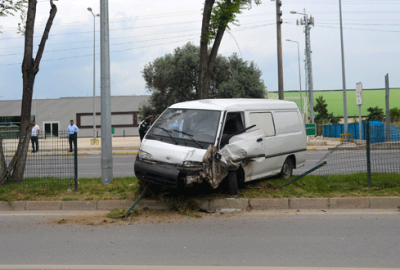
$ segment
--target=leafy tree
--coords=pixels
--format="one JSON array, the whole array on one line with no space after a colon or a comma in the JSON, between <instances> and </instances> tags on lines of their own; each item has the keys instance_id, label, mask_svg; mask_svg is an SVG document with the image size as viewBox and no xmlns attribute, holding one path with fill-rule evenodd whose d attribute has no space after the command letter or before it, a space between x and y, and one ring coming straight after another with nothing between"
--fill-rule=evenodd
<instances>
[{"instance_id":1,"label":"leafy tree","mask_svg":"<svg viewBox=\"0 0 400 270\"><path fill-rule=\"evenodd\" d=\"M22 11L26 9L27 0L0 0L0 17L13 16L15 15L15 13Z\"/></svg>"},{"instance_id":2,"label":"leafy tree","mask_svg":"<svg viewBox=\"0 0 400 270\"><path fill-rule=\"evenodd\" d=\"M373 107L368 108L367 110L369 113L367 120L367 121L371 121L375 120L378 121L382 121L384 120L384 116L383 109L380 108L379 109L377 105L376 107L373 108Z\"/></svg>"},{"instance_id":3,"label":"leafy tree","mask_svg":"<svg viewBox=\"0 0 400 270\"><path fill-rule=\"evenodd\" d=\"M332 113L328 113L327 105L328 107L328 105L324 99L323 96L319 96L316 100L316 104L314 106L314 111L318 113L316 117L315 118L315 123L320 124L338 124L340 121L340 117L335 117Z\"/></svg>"},{"instance_id":4,"label":"leafy tree","mask_svg":"<svg viewBox=\"0 0 400 270\"><path fill-rule=\"evenodd\" d=\"M314 119L316 123L326 123L329 117L327 107L328 105L324 99L323 96L318 96L320 97L316 98L316 103L314 106L314 111L318 113Z\"/></svg>"},{"instance_id":5,"label":"leafy tree","mask_svg":"<svg viewBox=\"0 0 400 270\"><path fill-rule=\"evenodd\" d=\"M13 16L17 13L20 13L21 20L24 21L26 18L26 14L27 0L0 0L0 17ZM19 23L18 26L20 32L21 32L23 28L21 23Z\"/></svg>"},{"instance_id":6,"label":"leafy tree","mask_svg":"<svg viewBox=\"0 0 400 270\"><path fill-rule=\"evenodd\" d=\"M30 121L32 100L35 77L39 70L39 66L53 21L57 11L56 5L54 5L53 0L49 0L51 9L50 8L50 13L35 58L33 56L33 42L34 26L36 14L37 0L28 0L24 38L25 36L24 56L22 65L23 91L21 107L21 116L19 140L18 146L15 154L8 166L6 164L2 147L0 150L0 184L4 183L4 182L11 174L13 181L22 181L24 173L31 129L31 125ZM23 5L24 1L0 0L0 6L3 16L7 16L14 12L22 9L26 6ZM0 145L2 145L2 140L0 134Z\"/></svg>"},{"instance_id":7,"label":"leafy tree","mask_svg":"<svg viewBox=\"0 0 400 270\"><path fill-rule=\"evenodd\" d=\"M141 115L148 111L157 115L174 103L197 99L199 68L199 63L198 59L200 52L200 48L188 42L186 45L176 48L174 52L158 58L144 67L142 74L146 82L146 87L151 96L148 104L142 104L140 108ZM261 72L253 62L248 63L234 54L227 58L220 55L216 58L215 66L212 73L208 96L212 98L234 98L244 97L261 98L265 97L265 86L261 78Z\"/></svg>"},{"instance_id":8,"label":"leafy tree","mask_svg":"<svg viewBox=\"0 0 400 270\"><path fill-rule=\"evenodd\" d=\"M329 113L328 116L328 121L329 123L335 125L333 124L338 124L340 121L340 117L336 117L332 114L334 113Z\"/></svg>"},{"instance_id":9,"label":"leafy tree","mask_svg":"<svg viewBox=\"0 0 400 270\"><path fill-rule=\"evenodd\" d=\"M198 77L198 92L197 94L199 99L204 99L209 97L212 78L212 74L217 56L219 47L225 31L230 23L235 24L237 21L236 16L241 13L244 8L251 8L253 0L209 0L205 0L204 4L200 43L200 73ZM254 4L260 4L261 0L254 0ZM208 45L213 41L211 48L209 51Z\"/></svg>"},{"instance_id":10,"label":"leafy tree","mask_svg":"<svg viewBox=\"0 0 400 270\"><path fill-rule=\"evenodd\" d=\"M391 108L389 112L390 114L390 122L399 122L400 120L400 109L398 108L392 108L392 110Z\"/></svg>"},{"instance_id":11,"label":"leafy tree","mask_svg":"<svg viewBox=\"0 0 400 270\"><path fill-rule=\"evenodd\" d=\"M238 98L242 97L255 98L264 97L265 93L265 87L260 79L262 74L256 65L252 62L249 64L245 61L237 56L237 54L234 54L227 59L227 68L221 68L216 74L215 79L217 84L218 92L214 94L216 98Z\"/></svg>"}]
</instances>

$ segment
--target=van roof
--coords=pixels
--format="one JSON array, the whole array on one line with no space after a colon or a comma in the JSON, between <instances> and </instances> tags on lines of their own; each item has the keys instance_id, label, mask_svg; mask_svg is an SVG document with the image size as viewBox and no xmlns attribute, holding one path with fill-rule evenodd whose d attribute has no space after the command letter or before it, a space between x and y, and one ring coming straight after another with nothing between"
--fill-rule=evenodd
<instances>
[{"instance_id":1,"label":"van roof","mask_svg":"<svg viewBox=\"0 0 400 270\"><path fill-rule=\"evenodd\" d=\"M248 110L271 109L299 109L296 103L292 101L277 100L265 99L240 99L232 98L230 99L207 99L191 101L183 102L174 104L169 108L192 109L215 110L233 110L237 109Z\"/></svg>"}]
</instances>

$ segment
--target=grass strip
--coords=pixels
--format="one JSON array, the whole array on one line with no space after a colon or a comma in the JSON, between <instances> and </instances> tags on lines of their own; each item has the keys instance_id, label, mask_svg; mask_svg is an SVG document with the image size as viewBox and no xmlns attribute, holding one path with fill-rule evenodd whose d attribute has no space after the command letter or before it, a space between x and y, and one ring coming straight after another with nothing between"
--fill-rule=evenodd
<instances>
[{"instance_id":1,"label":"grass strip","mask_svg":"<svg viewBox=\"0 0 400 270\"><path fill-rule=\"evenodd\" d=\"M218 188L214 190L207 185L199 185L179 191L162 188L152 188L146 198L154 199L166 202L176 208L179 213L192 210L194 200L232 197L241 198L302 198L335 197L400 196L400 173L372 173L372 188L367 188L366 172L348 175L332 175L325 177L314 175L308 175L281 190L274 190L294 178L286 179L271 178L266 180L248 182L238 195L233 196L228 194L225 182ZM24 182L16 185L6 185L0 186L0 201L71 201L78 200L82 201L89 200L134 200L139 195L139 184L136 177L113 178L113 184L103 185L100 178L79 178L79 192L73 192L73 182L68 186L58 186L54 184L40 185L32 179L24 179Z\"/></svg>"}]
</instances>

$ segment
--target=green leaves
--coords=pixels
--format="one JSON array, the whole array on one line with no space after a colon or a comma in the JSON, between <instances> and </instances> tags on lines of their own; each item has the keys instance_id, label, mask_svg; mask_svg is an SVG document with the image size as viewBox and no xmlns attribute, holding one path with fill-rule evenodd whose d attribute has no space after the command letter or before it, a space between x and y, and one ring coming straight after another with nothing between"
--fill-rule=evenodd
<instances>
[{"instance_id":1,"label":"green leaves","mask_svg":"<svg viewBox=\"0 0 400 270\"><path fill-rule=\"evenodd\" d=\"M27 7L27 0L0 0L0 17L11 16L15 15L13 14L24 9Z\"/></svg>"},{"instance_id":2,"label":"green leaves","mask_svg":"<svg viewBox=\"0 0 400 270\"><path fill-rule=\"evenodd\" d=\"M188 42L185 46L176 48L173 53L167 54L163 57L158 58L145 66L142 75L146 82L146 87L151 96L149 104L142 105L139 111L151 111L152 113L159 114L168 107L173 104L179 102L197 99L199 68L199 60L200 48ZM253 62L249 63L240 58L235 54L229 57L218 56L211 74L211 86L209 92L209 98L238 98L242 97L257 98L265 98L266 88L261 78L261 72Z\"/></svg>"},{"instance_id":3,"label":"green leaves","mask_svg":"<svg viewBox=\"0 0 400 270\"><path fill-rule=\"evenodd\" d=\"M377 105L376 107L369 107L367 110L369 113L367 120L368 121L374 121L374 120L378 121L382 121L384 120L384 116L383 109L380 108L379 109Z\"/></svg>"},{"instance_id":4,"label":"green leaves","mask_svg":"<svg viewBox=\"0 0 400 270\"><path fill-rule=\"evenodd\" d=\"M211 42L216 37L217 33L220 28L226 28L230 29L229 24L231 23L238 26L238 22L236 18L237 15L242 13L242 10L251 8L253 0L221 0L216 2L212 10L210 23L209 27L209 31L207 37L208 42ZM258 5L262 2L259 0L255 0L254 3Z\"/></svg>"},{"instance_id":5,"label":"green leaves","mask_svg":"<svg viewBox=\"0 0 400 270\"><path fill-rule=\"evenodd\" d=\"M390 109L390 122L400 122L400 109L398 108L394 108Z\"/></svg>"}]
</instances>

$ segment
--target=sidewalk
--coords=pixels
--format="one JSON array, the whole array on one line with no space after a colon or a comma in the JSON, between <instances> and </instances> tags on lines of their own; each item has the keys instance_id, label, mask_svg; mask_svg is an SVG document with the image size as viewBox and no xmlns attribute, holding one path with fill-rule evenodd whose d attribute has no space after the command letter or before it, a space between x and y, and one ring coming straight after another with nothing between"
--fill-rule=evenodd
<instances>
[{"instance_id":1,"label":"sidewalk","mask_svg":"<svg viewBox=\"0 0 400 270\"><path fill-rule=\"evenodd\" d=\"M140 138L137 136L133 137L112 137L112 144L113 154L137 154L140 147ZM324 139L321 137L317 137L313 139L307 139L307 151L327 151L335 147L340 143L339 139ZM78 138L78 153L97 154L101 154L101 139L99 139L99 145L90 145L90 138Z\"/></svg>"},{"instance_id":2,"label":"sidewalk","mask_svg":"<svg viewBox=\"0 0 400 270\"><path fill-rule=\"evenodd\" d=\"M318 136L310 139L311 136L308 136L307 139L307 151L328 151L334 148L341 143L339 138L323 138L322 136Z\"/></svg>"}]
</instances>

